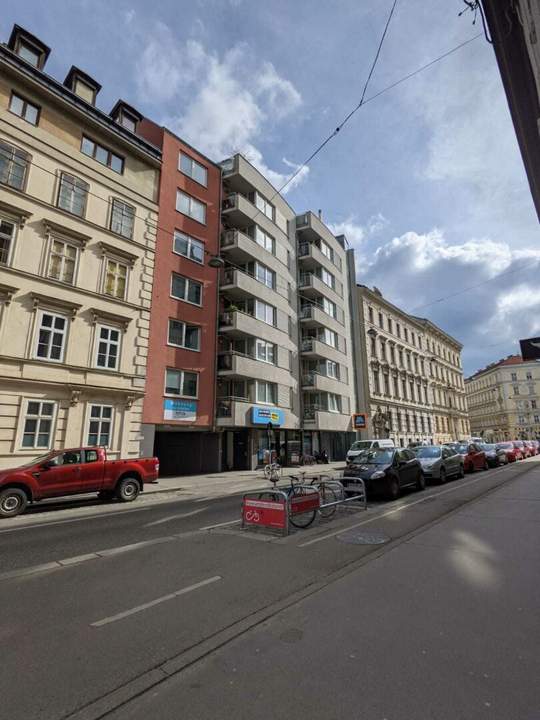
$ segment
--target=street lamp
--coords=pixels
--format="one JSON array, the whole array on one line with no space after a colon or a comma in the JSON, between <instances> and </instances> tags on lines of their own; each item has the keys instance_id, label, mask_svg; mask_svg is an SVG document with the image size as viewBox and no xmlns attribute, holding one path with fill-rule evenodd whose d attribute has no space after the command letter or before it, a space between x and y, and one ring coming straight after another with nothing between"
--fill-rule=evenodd
<instances>
[{"instance_id":1,"label":"street lamp","mask_svg":"<svg viewBox=\"0 0 540 720\"><path fill-rule=\"evenodd\" d=\"M208 266L213 268L220 269L224 267L225 263L224 259L220 256L214 255L215 256L211 256L208 262Z\"/></svg>"}]
</instances>

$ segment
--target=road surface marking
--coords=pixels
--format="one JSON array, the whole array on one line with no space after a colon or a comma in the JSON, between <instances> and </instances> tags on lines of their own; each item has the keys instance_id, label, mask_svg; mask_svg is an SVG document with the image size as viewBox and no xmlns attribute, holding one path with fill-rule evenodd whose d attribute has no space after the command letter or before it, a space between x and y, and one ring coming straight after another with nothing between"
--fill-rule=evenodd
<instances>
[{"instance_id":1,"label":"road surface marking","mask_svg":"<svg viewBox=\"0 0 540 720\"><path fill-rule=\"evenodd\" d=\"M102 619L91 624L91 627L100 627L125 618L150 608L167 601L188 593L195 590L223 579L221 576L214 576L164 596L109 617Z\"/></svg>"},{"instance_id":2,"label":"road surface marking","mask_svg":"<svg viewBox=\"0 0 540 720\"><path fill-rule=\"evenodd\" d=\"M177 514L170 516L142 525L146 528L162 524L173 520L178 519L189 517L204 512L208 507L205 507L198 509L185 513Z\"/></svg>"},{"instance_id":3,"label":"road surface marking","mask_svg":"<svg viewBox=\"0 0 540 720\"><path fill-rule=\"evenodd\" d=\"M342 533L396 513L418 504L429 498L438 497L470 485L486 477L490 477L494 474L507 468L503 467L493 471L487 476L481 475L474 479L469 479L459 485L431 494L409 503L404 503L393 509L377 515L350 526L348 526L327 534L299 544L298 547L306 547L331 538Z\"/></svg>"},{"instance_id":4,"label":"road surface marking","mask_svg":"<svg viewBox=\"0 0 540 720\"><path fill-rule=\"evenodd\" d=\"M216 528L233 524L240 523L242 519L238 519L230 521L229 521L209 526L206 526L198 529L202 530L210 530Z\"/></svg>"}]
</instances>

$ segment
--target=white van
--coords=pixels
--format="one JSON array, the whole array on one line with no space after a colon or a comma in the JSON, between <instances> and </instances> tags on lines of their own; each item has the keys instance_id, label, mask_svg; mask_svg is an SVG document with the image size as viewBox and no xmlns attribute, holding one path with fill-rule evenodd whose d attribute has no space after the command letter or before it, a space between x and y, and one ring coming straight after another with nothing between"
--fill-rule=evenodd
<instances>
[{"instance_id":1,"label":"white van","mask_svg":"<svg viewBox=\"0 0 540 720\"><path fill-rule=\"evenodd\" d=\"M362 440L354 442L348 452L346 458L347 465L351 464L355 457L365 450L381 448L394 448L395 446L393 439L373 439L371 440Z\"/></svg>"}]
</instances>

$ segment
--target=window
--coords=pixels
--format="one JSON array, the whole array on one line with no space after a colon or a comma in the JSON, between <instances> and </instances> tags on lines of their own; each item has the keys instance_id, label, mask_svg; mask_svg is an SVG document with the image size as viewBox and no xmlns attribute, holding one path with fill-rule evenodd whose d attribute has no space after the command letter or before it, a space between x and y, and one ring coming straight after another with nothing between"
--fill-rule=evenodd
<instances>
[{"instance_id":1,"label":"window","mask_svg":"<svg viewBox=\"0 0 540 720\"><path fill-rule=\"evenodd\" d=\"M396 333L399 338L401 338L401 327L399 323L396 323Z\"/></svg>"},{"instance_id":2,"label":"window","mask_svg":"<svg viewBox=\"0 0 540 720\"><path fill-rule=\"evenodd\" d=\"M409 339L408 335L409 337L408 329L406 328L404 328L404 335L405 341L409 342L408 341Z\"/></svg>"},{"instance_id":3,"label":"window","mask_svg":"<svg viewBox=\"0 0 540 720\"><path fill-rule=\"evenodd\" d=\"M4 220L0 218L0 265L6 265L9 261L14 240L16 227L14 223Z\"/></svg>"},{"instance_id":4,"label":"window","mask_svg":"<svg viewBox=\"0 0 540 720\"><path fill-rule=\"evenodd\" d=\"M376 341L374 337L370 337L370 348L371 354L373 357L377 357Z\"/></svg>"},{"instance_id":5,"label":"window","mask_svg":"<svg viewBox=\"0 0 540 720\"><path fill-rule=\"evenodd\" d=\"M98 459L98 455L97 451L93 450L86 450L84 454L84 462L88 463L92 462L96 462Z\"/></svg>"},{"instance_id":6,"label":"window","mask_svg":"<svg viewBox=\"0 0 540 720\"><path fill-rule=\"evenodd\" d=\"M4 142L0 141L0 182L16 189L20 190L24 189L27 171L30 160L30 155L21 150Z\"/></svg>"},{"instance_id":7,"label":"window","mask_svg":"<svg viewBox=\"0 0 540 720\"><path fill-rule=\"evenodd\" d=\"M48 273L48 277L67 283L74 284L76 266L78 253L78 248L64 240L52 238L49 260Z\"/></svg>"},{"instance_id":8,"label":"window","mask_svg":"<svg viewBox=\"0 0 540 720\"><path fill-rule=\"evenodd\" d=\"M87 444L96 446L98 445L108 447L111 440L112 418L113 410L111 406L99 405L91 405L88 430L88 439Z\"/></svg>"},{"instance_id":9,"label":"window","mask_svg":"<svg viewBox=\"0 0 540 720\"><path fill-rule=\"evenodd\" d=\"M33 125L37 125L38 123L40 108L14 93L12 93L10 101L9 110L16 115Z\"/></svg>"},{"instance_id":10,"label":"window","mask_svg":"<svg viewBox=\"0 0 540 720\"><path fill-rule=\"evenodd\" d=\"M92 158L101 164L108 167L117 173L122 174L124 167L124 159L113 152L92 140L84 136L83 135L81 143L81 151L86 155Z\"/></svg>"},{"instance_id":11,"label":"window","mask_svg":"<svg viewBox=\"0 0 540 720\"><path fill-rule=\"evenodd\" d=\"M534 421L535 423L539 423L540 421L540 416L537 414L535 414L534 417Z\"/></svg>"},{"instance_id":12,"label":"window","mask_svg":"<svg viewBox=\"0 0 540 720\"><path fill-rule=\"evenodd\" d=\"M330 316L335 319L337 314L336 304L327 299L323 297L322 302L322 307L324 312Z\"/></svg>"},{"instance_id":13,"label":"window","mask_svg":"<svg viewBox=\"0 0 540 720\"><path fill-rule=\"evenodd\" d=\"M388 316L387 321L388 332L391 333L393 332L393 323L391 318L389 317Z\"/></svg>"},{"instance_id":14,"label":"window","mask_svg":"<svg viewBox=\"0 0 540 720\"><path fill-rule=\"evenodd\" d=\"M534 384L529 384L528 387L528 392L530 395L534 395L535 393L535 388Z\"/></svg>"},{"instance_id":15,"label":"window","mask_svg":"<svg viewBox=\"0 0 540 720\"><path fill-rule=\"evenodd\" d=\"M188 216L202 224L206 224L206 205L187 194L177 189L176 210Z\"/></svg>"},{"instance_id":16,"label":"window","mask_svg":"<svg viewBox=\"0 0 540 720\"><path fill-rule=\"evenodd\" d=\"M372 307L368 307L368 319L370 323L373 323L374 321L373 313L373 309Z\"/></svg>"},{"instance_id":17,"label":"window","mask_svg":"<svg viewBox=\"0 0 540 720\"><path fill-rule=\"evenodd\" d=\"M260 320L270 325L275 325L275 308L272 306L259 300L255 300L255 317Z\"/></svg>"},{"instance_id":18,"label":"window","mask_svg":"<svg viewBox=\"0 0 540 720\"><path fill-rule=\"evenodd\" d=\"M513 385L513 393L514 395L518 395L519 393L519 386L517 385Z\"/></svg>"},{"instance_id":19,"label":"window","mask_svg":"<svg viewBox=\"0 0 540 720\"><path fill-rule=\"evenodd\" d=\"M104 294L123 300L126 296L128 269L127 265L119 261L110 258L106 258L104 289Z\"/></svg>"},{"instance_id":20,"label":"window","mask_svg":"<svg viewBox=\"0 0 540 720\"><path fill-rule=\"evenodd\" d=\"M260 361L266 362L271 364L275 364L276 348L274 344L270 343L260 339L256 339L256 359Z\"/></svg>"},{"instance_id":21,"label":"window","mask_svg":"<svg viewBox=\"0 0 540 720\"><path fill-rule=\"evenodd\" d=\"M37 358L59 362L63 360L67 330L68 321L66 317L61 315L57 315L46 311L41 311L39 315L37 341L35 355Z\"/></svg>"},{"instance_id":22,"label":"window","mask_svg":"<svg viewBox=\"0 0 540 720\"><path fill-rule=\"evenodd\" d=\"M380 381L379 372L377 371L373 371L373 377L374 393L378 395L380 394Z\"/></svg>"},{"instance_id":23,"label":"window","mask_svg":"<svg viewBox=\"0 0 540 720\"><path fill-rule=\"evenodd\" d=\"M135 208L117 199L113 199L112 203L111 220L110 227L111 231L125 238L131 239L133 235L134 222L135 216Z\"/></svg>"},{"instance_id":24,"label":"window","mask_svg":"<svg viewBox=\"0 0 540 720\"><path fill-rule=\"evenodd\" d=\"M256 381L256 403L264 403L275 404L276 400L276 385L272 383L261 381Z\"/></svg>"},{"instance_id":25,"label":"window","mask_svg":"<svg viewBox=\"0 0 540 720\"><path fill-rule=\"evenodd\" d=\"M180 231L175 231L174 235L173 250L176 253L194 261L202 264L204 260L204 243Z\"/></svg>"},{"instance_id":26,"label":"window","mask_svg":"<svg viewBox=\"0 0 540 720\"><path fill-rule=\"evenodd\" d=\"M22 441L22 448L47 448L51 447L54 417L56 408L56 404L51 402L41 401L27 401L26 410L24 417L24 423Z\"/></svg>"},{"instance_id":27,"label":"window","mask_svg":"<svg viewBox=\"0 0 540 720\"><path fill-rule=\"evenodd\" d=\"M248 229L248 235L253 239L262 247L273 254L275 253L275 241L273 237L268 234L257 225L254 225Z\"/></svg>"},{"instance_id":28,"label":"window","mask_svg":"<svg viewBox=\"0 0 540 720\"><path fill-rule=\"evenodd\" d=\"M390 351L390 360L391 364L395 365L395 348L393 344L391 344L389 345Z\"/></svg>"},{"instance_id":29,"label":"window","mask_svg":"<svg viewBox=\"0 0 540 720\"><path fill-rule=\"evenodd\" d=\"M199 282L185 277L173 272L172 276L171 295L177 299L198 305L202 305L202 284Z\"/></svg>"},{"instance_id":30,"label":"window","mask_svg":"<svg viewBox=\"0 0 540 720\"><path fill-rule=\"evenodd\" d=\"M63 173L61 174L57 205L60 208L80 217L84 217L86 209L87 198L89 189L89 185L85 182L69 174Z\"/></svg>"},{"instance_id":31,"label":"window","mask_svg":"<svg viewBox=\"0 0 540 720\"><path fill-rule=\"evenodd\" d=\"M258 281L264 284L271 289L275 289L275 273L267 267L257 262L255 264L255 276Z\"/></svg>"},{"instance_id":32,"label":"window","mask_svg":"<svg viewBox=\"0 0 540 720\"><path fill-rule=\"evenodd\" d=\"M257 192L255 192L254 197L254 203L258 209L266 215L270 220L274 221L274 216L275 210L274 206L270 203L261 195Z\"/></svg>"},{"instance_id":33,"label":"window","mask_svg":"<svg viewBox=\"0 0 540 720\"><path fill-rule=\"evenodd\" d=\"M526 420L524 415L520 415L519 414L518 419L519 424L523 424L527 421Z\"/></svg>"},{"instance_id":34,"label":"window","mask_svg":"<svg viewBox=\"0 0 540 720\"><path fill-rule=\"evenodd\" d=\"M389 378L388 374L383 374L384 392L385 396L390 396L390 387Z\"/></svg>"},{"instance_id":35,"label":"window","mask_svg":"<svg viewBox=\"0 0 540 720\"><path fill-rule=\"evenodd\" d=\"M200 350L200 340L201 328L195 325L191 325L175 319L169 319L168 334L168 344L196 351Z\"/></svg>"},{"instance_id":36,"label":"window","mask_svg":"<svg viewBox=\"0 0 540 720\"><path fill-rule=\"evenodd\" d=\"M337 348L337 334L333 331L327 328L324 328L323 333L321 338L324 343L332 347Z\"/></svg>"},{"instance_id":37,"label":"window","mask_svg":"<svg viewBox=\"0 0 540 720\"><path fill-rule=\"evenodd\" d=\"M332 393L328 393L328 412L339 413L341 410L341 398L339 395Z\"/></svg>"},{"instance_id":38,"label":"window","mask_svg":"<svg viewBox=\"0 0 540 720\"><path fill-rule=\"evenodd\" d=\"M386 354L386 343L382 338L380 341L380 356L382 360L386 362L387 359Z\"/></svg>"},{"instance_id":39,"label":"window","mask_svg":"<svg viewBox=\"0 0 540 720\"><path fill-rule=\"evenodd\" d=\"M202 165L184 153L179 153L179 158L178 169L184 174L190 177L200 184L206 186L207 184L207 169Z\"/></svg>"},{"instance_id":40,"label":"window","mask_svg":"<svg viewBox=\"0 0 540 720\"><path fill-rule=\"evenodd\" d=\"M399 365L402 367L404 367L403 360L403 352L400 348L398 352L399 358Z\"/></svg>"},{"instance_id":41,"label":"window","mask_svg":"<svg viewBox=\"0 0 540 720\"><path fill-rule=\"evenodd\" d=\"M411 332L411 341L414 346L416 344L415 337L415 333L413 332Z\"/></svg>"},{"instance_id":42,"label":"window","mask_svg":"<svg viewBox=\"0 0 540 720\"><path fill-rule=\"evenodd\" d=\"M323 267L321 270L321 280L328 286L333 289L335 286L335 279L333 275L325 269Z\"/></svg>"},{"instance_id":43,"label":"window","mask_svg":"<svg viewBox=\"0 0 540 720\"><path fill-rule=\"evenodd\" d=\"M383 315L380 311L378 314L378 320L379 326L382 330L384 327L384 320Z\"/></svg>"},{"instance_id":44,"label":"window","mask_svg":"<svg viewBox=\"0 0 540 720\"><path fill-rule=\"evenodd\" d=\"M81 461L81 450L67 450L69 451L55 457L51 461L57 467L64 465L78 465Z\"/></svg>"},{"instance_id":45,"label":"window","mask_svg":"<svg viewBox=\"0 0 540 720\"><path fill-rule=\"evenodd\" d=\"M529 370L526 374L526 379L528 380L532 380L532 374Z\"/></svg>"},{"instance_id":46,"label":"window","mask_svg":"<svg viewBox=\"0 0 540 720\"><path fill-rule=\"evenodd\" d=\"M531 408L533 409L537 409L537 400L531 400Z\"/></svg>"},{"instance_id":47,"label":"window","mask_svg":"<svg viewBox=\"0 0 540 720\"><path fill-rule=\"evenodd\" d=\"M39 68L41 63L42 53L37 50L32 46L24 42L20 42L17 49L17 54L22 58L35 67Z\"/></svg>"},{"instance_id":48,"label":"window","mask_svg":"<svg viewBox=\"0 0 540 720\"><path fill-rule=\"evenodd\" d=\"M198 374L181 370L166 369L165 394L191 398L196 398L198 389Z\"/></svg>"},{"instance_id":49,"label":"window","mask_svg":"<svg viewBox=\"0 0 540 720\"><path fill-rule=\"evenodd\" d=\"M129 115L125 112L121 112L121 113L118 119L120 124L126 129L135 134L137 125L137 120L133 117Z\"/></svg>"},{"instance_id":50,"label":"window","mask_svg":"<svg viewBox=\"0 0 540 720\"><path fill-rule=\"evenodd\" d=\"M334 256L333 249L325 241L321 240L320 249L323 255L325 255L327 258L333 262Z\"/></svg>"},{"instance_id":51,"label":"window","mask_svg":"<svg viewBox=\"0 0 540 720\"><path fill-rule=\"evenodd\" d=\"M96 367L112 370L117 370L118 368L120 345L120 330L112 327L98 325L96 330L97 336Z\"/></svg>"},{"instance_id":52,"label":"window","mask_svg":"<svg viewBox=\"0 0 540 720\"><path fill-rule=\"evenodd\" d=\"M339 365L335 362L330 360L326 360L326 376L334 379L339 380Z\"/></svg>"}]
</instances>

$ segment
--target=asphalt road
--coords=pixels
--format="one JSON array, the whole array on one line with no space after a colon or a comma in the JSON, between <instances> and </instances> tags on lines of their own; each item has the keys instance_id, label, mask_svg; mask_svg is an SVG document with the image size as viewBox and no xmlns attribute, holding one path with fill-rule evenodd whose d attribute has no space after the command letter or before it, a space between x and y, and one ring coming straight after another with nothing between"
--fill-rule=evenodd
<instances>
[{"instance_id":1,"label":"asphalt road","mask_svg":"<svg viewBox=\"0 0 540 720\"><path fill-rule=\"evenodd\" d=\"M84 518L51 509L27 526L0 524L0 624L2 716L13 720L173 719L266 718L355 718L400 720L490 717L532 720L540 716L539 653L540 460L530 460L507 468L481 473L387 503L372 503L367 512L342 511L336 519L280 539L240 531L237 524L239 498L180 502L176 497L138 503L120 513L113 507L91 506ZM370 533L368 540L385 539L383 544L356 544L359 533Z\"/></svg>"}]
</instances>

